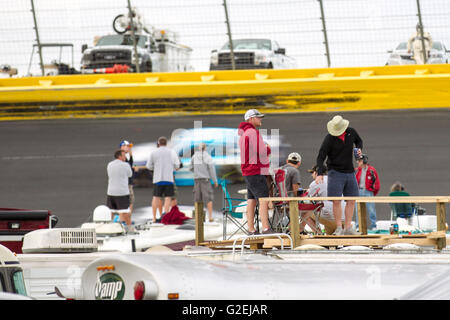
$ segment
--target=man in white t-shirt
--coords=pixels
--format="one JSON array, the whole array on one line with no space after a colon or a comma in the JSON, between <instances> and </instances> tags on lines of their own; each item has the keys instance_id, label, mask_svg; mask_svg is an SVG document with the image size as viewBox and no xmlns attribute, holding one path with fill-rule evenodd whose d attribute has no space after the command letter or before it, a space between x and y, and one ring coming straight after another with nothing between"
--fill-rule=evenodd
<instances>
[{"instance_id":1,"label":"man in white t-shirt","mask_svg":"<svg viewBox=\"0 0 450 320\"><path fill-rule=\"evenodd\" d=\"M125 151L121 150L117 150L114 155L115 160L108 163L107 168L108 181L107 196L107 206L114 211L119 213L120 220L124 222L128 225L131 225L131 216L129 207L130 205L128 180L132 175L132 170L130 166L126 161Z\"/></svg>"},{"instance_id":2,"label":"man in white t-shirt","mask_svg":"<svg viewBox=\"0 0 450 320\"><path fill-rule=\"evenodd\" d=\"M167 146L167 137L160 137L158 140L158 149L151 153L147 162L146 167L151 171L153 171L153 178L154 190L152 202L153 222L156 222L157 213L157 209L159 209L162 217L163 202L162 200L164 197L164 212L167 213L171 210L171 201L175 194L174 177L174 171L180 169L180 161L175 151Z\"/></svg>"},{"instance_id":3,"label":"man in white t-shirt","mask_svg":"<svg viewBox=\"0 0 450 320\"><path fill-rule=\"evenodd\" d=\"M321 211L319 218L319 222L324 225L326 234L331 235L335 231L337 226L335 220L333 213L333 205L332 201L323 201L324 205ZM308 195L310 197L327 197L327 189L328 177L324 174L323 178L323 182L319 184L316 183L317 171L317 166L315 166L307 171L311 173L313 180L309 186ZM300 226L300 230L303 231L304 224ZM345 207L345 203L342 201L343 208ZM344 221L344 217L342 215L342 221Z\"/></svg>"}]
</instances>

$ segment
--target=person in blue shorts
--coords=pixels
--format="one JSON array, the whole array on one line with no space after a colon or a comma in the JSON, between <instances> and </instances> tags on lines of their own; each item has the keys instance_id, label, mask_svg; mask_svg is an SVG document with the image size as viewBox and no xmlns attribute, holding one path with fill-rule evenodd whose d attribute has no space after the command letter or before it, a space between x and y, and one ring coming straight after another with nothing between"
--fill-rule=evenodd
<instances>
[{"instance_id":1,"label":"person in blue shorts","mask_svg":"<svg viewBox=\"0 0 450 320\"><path fill-rule=\"evenodd\" d=\"M355 129L349 127L349 121L345 119L342 116L338 115L327 123L328 132L321 145L317 159L318 174L316 178L316 183L322 183L323 179L323 175L328 167L328 183L327 192L329 197L339 197L343 196L354 197L360 196L353 163L354 149L356 148L358 157L362 155L363 142ZM354 235L358 234L351 226L355 204L354 200L350 201L346 201L345 212L345 219L344 230L340 225L342 214L341 200L335 200L333 203L333 213L337 227L334 233L336 235ZM326 168L323 162L326 160Z\"/></svg>"},{"instance_id":2,"label":"person in blue shorts","mask_svg":"<svg viewBox=\"0 0 450 320\"><path fill-rule=\"evenodd\" d=\"M153 171L153 178L154 190L152 202L153 223L157 222L157 209L159 209L161 216L165 213L168 213L171 208L171 203L175 195L175 189L174 172L180 168L180 161L175 151L167 146L167 137L159 137L157 145L158 148L151 153L145 166L151 171ZM163 198L164 200L164 210L162 213L163 207Z\"/></svg>"}]
</instances>

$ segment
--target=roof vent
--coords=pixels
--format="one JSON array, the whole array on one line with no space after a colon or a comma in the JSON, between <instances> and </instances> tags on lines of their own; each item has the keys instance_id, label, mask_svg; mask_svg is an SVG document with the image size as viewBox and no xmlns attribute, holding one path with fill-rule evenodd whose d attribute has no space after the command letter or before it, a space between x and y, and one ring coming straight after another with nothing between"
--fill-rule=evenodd
<instances>
[{"instance_id":1,"label":"roof vent","mask_svg":"<svg viewBox=\"0 0 450 320\"><path fill-rule=\"evenodd\" d=\"M69 228L56 228L52 229L43 229L37 230L27 233L24 237L23 245L22 249L23 253L54 253L77 252L94 252L98 250L98 247L95 230L93 229Z\"/></svg>"}]
</instances>

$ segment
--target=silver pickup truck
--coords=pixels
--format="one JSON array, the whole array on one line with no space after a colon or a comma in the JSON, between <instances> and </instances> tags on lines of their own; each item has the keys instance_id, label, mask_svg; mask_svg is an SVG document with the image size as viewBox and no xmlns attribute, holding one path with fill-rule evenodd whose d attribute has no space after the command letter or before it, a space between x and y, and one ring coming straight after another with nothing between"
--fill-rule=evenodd
<instances>
[{"instance_id":1,"label":"silver pickup truck","mask_svg":"<svg viewBox=\"0 0 450 320\"><path fill-rule=\"evenodd\" d=\"M237 39L233 41L233 51L236 69L293 69L297 67L295 59L286 55L286 49L280 47L276 41L269 39ZM212 50L210 61L210 70L231 70L232 68L230 44L228 42L219 50Z\"/></svg>"}]
</instances>

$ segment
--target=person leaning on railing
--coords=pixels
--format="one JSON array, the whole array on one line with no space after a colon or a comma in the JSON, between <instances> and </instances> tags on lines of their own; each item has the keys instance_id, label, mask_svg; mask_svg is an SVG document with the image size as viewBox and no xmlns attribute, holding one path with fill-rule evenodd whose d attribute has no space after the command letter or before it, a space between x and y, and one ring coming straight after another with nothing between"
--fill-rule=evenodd
<instances>
[{"instance_id":1,"label":"person leaning on railing","mask_svg":"<svg viewBox=\"0 0 450 320\"><path fill-rule=\"evenodd\" d=\"M353 164L354 146L359 156L362 154L361 150L363 146L363 142L355 129L349 127L349 121L344 119L339 115L334 117L327 124L328 133L324 139L321 146L317 157L318 175L315 182L322 183L325 169L324 161L327 160L328 174L328 185L327 192L329 197L341 197L342 195L348 197L359 197L359 192L354 170ZM345 227L343 231L340 225L342 214L341 201L336 199L333 203L333 212L337 226L334 235L354 235L358 234L351 225L355 204L355 200L347 200L345 210Z\"/></svg>"}]
</instances>

